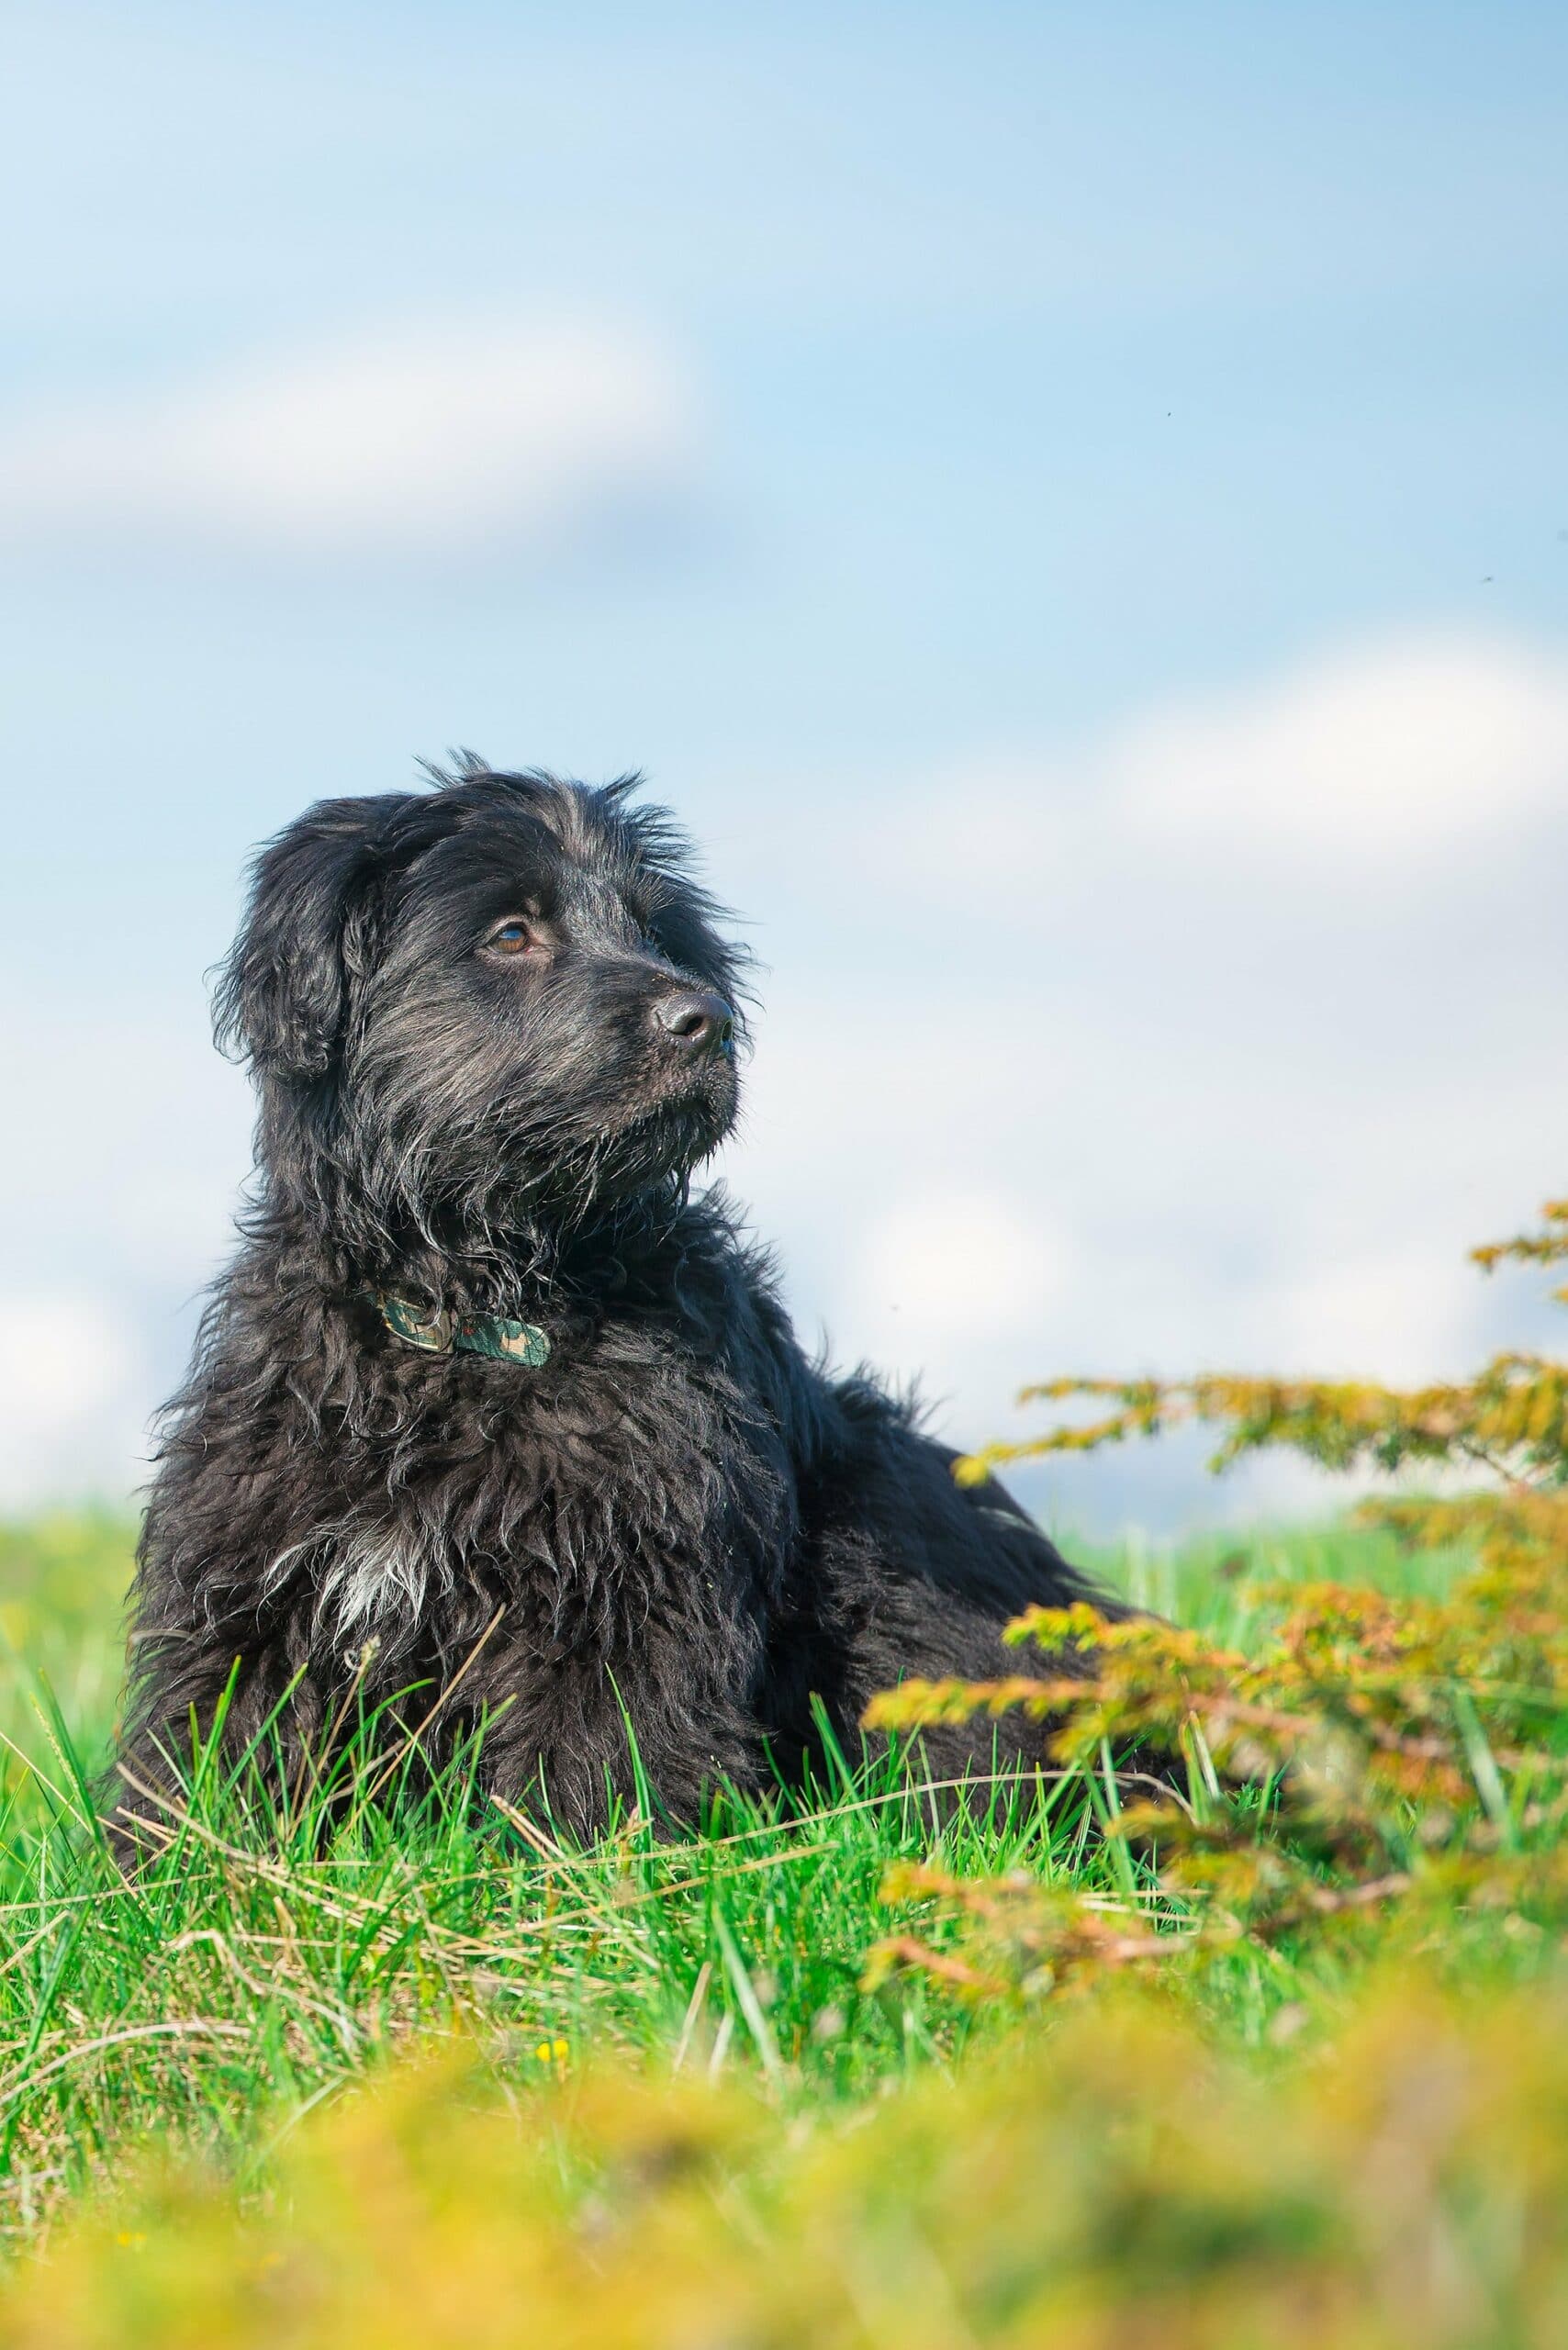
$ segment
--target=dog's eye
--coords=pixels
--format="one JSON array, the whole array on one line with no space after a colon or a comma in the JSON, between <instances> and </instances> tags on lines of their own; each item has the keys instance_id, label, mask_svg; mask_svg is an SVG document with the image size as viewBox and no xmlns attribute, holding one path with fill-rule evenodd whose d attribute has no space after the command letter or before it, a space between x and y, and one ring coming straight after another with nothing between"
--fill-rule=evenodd
<instances>
[{"instance_id":1,"label":"dog's eye","mask_svg":"<svg viewBox=\"0 0 1568 2350\"><path fill-rule=\"evenodd\" d=\"M537 943L534 932L527 922L521 918L510 918L498 926L489 935L488 944L502 954L525 953Z\"/></svg>"}]
</instances>

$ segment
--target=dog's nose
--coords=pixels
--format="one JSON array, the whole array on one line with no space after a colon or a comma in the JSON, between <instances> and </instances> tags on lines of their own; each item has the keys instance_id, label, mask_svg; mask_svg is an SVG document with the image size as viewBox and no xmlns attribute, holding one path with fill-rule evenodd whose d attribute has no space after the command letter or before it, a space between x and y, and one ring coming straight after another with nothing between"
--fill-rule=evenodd
<instances>
[{"instance_id":1,"label":"dog's nose","mask_svg":"<svg viewBox=\"0 0 1568 2350\"><path fill-rule=\"evenodd\" d=\"M711 990L684 990L660 997L654 1007L655 1021L671 1044L689 1054L699 1057L733 1049L734 1019L731 1006L720 996Z\"/></svg>"}]
</instances>

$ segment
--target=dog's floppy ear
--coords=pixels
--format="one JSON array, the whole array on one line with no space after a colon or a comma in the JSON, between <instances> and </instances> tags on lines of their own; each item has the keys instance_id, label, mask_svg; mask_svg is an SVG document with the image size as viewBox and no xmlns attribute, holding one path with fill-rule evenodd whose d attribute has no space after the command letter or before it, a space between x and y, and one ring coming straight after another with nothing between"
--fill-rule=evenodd
<instances>
[{"instance_id":1,"label":"dog's floppy ear","mask_svg":"<svg viewBox=\"0 0 1568 2350\"><path fill-rule=\"evenodd\" d=\"M246 918L215 990L215 1034L220 1048L249 1058L259 1072L310 1078L328 1070L342 1032L351 979L370 968L379 845L394 814L408 803L406 794L322 800L275 837L255 859Z\"/></svg>"}]
</instances>

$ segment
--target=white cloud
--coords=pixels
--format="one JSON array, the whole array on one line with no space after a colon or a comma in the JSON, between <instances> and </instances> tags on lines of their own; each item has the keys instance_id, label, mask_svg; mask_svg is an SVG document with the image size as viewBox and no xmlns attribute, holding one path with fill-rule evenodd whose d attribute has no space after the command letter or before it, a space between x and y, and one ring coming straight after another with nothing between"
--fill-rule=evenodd
<instances>
[{"instance_id":1,"label":"white cloud","mask_svg":"<svg viewBox=\"0 0 1568 2350\"><path fill-rule=\"evenodd\" d=\"M1353 649L1244 694L1155 712L1114 745L1106 765L1124 822L1164 840L1198 839L1212 852L1259 849L1384 868L1447 854L1499 827L1525 821L1568 796L1568 664L1541 660L1509 643L1457 635L1425 636Z\"/></svg>"},{"instance_id":2,"label":"white cloud","mask_svg":"<svg viewBox=\"0 0 1568 2350\"><path fill-rule=\"evenodd\" d=\"M1124 887L1140 856L1207 866L1222 880L1249 867L1271 887L1410 883L1482 852L1489 856L1568 811L1568 660L1500 637L1436 630L1338 649L1241 689L1162 703L1103 737L1039 756L1007 749L957 762L924 794L908 794L893 825L876 821L879 845L916 885L941 890L965 881L993 901L1070 902L1074 891Z\"/></svg>"},{"instance_id":3,"label":"white cloud","mask_svg":"<svg viewBox=\"0 0 1568 2350\"><path fill-rule=\"evenodd\" d=\"M247 1163L253 1107L247 1080L212 1046L199 968L182 1001L34 1003L0 1035L0 1099L24 1106L28 1147L0 1155L0 1232L26 1235L30 1266L51 1263L183 1293L202 1283L230 1241L236 1188Z\"/></svg>"},{"instance_id":4,"label":"white cloud","mask_svg":"<svg viewBox=\"0 0 1568 2350\"><path fill-rule=\"evenodd\" d=\"M668 494L688 474L696 436L695 398L686 370L666 346L634 329L569 322L471 320L397 327L295 353L263 355L153 396L0 421L0 514L10 530L154 532L300 558L433 555L524 541L550 543L584 518Z\"/></svg>"},{"instance_id":5,"label":"white cloud","mask_svg":"<svg viewBox=\"0 0 1568 2350\"><path fill-rule=\"evenodd\" d=\"M1060 1246L1037 1220L995 1189L958 1193L926 1191L898 1198L861 1234L855 1270L855 1304L868 1315L902 1315L906 1334L948 1341L982 1341L1036 1327L1062 1282Z\"/></svg>"},{"instance_id":6,"label":"white cloud","mask_svg":"<svg viewBox=\"0 0 1568 2350\"><path fill-rule=\"evenodd\" d=\"M1381 1252L1299 1271L1261 1302L1272 1361L1309 1376L1364 1378L1414 1383L1462 1371L1474 1341L1482 1300L1477 1274L1457 1256L1446 1262L1434 1261L1435 1252L1403 1251L1387 1237Z\"/></svg>"},{"instance_id":7,"label":"white cloud","mask_svg":"<svg viewBox=\"0 0 1568 2350\"><path fill-rule=\"evenodd\" d=\"M73 1490L124 1491L140 1472L145 1371L120 1314L102 1298L65 1292L15 1295L0 1300L0 1506L20 1506Z\"/></svg>"}]
</instances>

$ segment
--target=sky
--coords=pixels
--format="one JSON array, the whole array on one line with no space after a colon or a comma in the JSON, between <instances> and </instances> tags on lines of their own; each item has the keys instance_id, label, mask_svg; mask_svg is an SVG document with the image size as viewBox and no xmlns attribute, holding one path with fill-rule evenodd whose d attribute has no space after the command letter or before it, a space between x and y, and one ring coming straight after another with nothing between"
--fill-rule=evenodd
<instances>
[{"instance_id":1,"label":"sky","mask_svg":"<svg viewBox=\"0 0 1568 2350\"><path fill-rule=\"evenodd\" d=\"M865 5L567 6L396 0L101 7L12 0L0 66L0 182L14 235L0 268L0 698L6 809L0 878L0 1509L134 1488L151 1411L175 1383L250 1162L247 1087L210 1047L205 978L232 935L249 850L319 795L402 788L451 744L598 779L634 767L688 824L760 961L745 1125L719 1169L779 1249L801 1334L924 1386L937 1427L961 1442L1028 1432L1016 1388L1050 1375L1249 1368L1439 1377L1549 1327L1529 1276L1484 1283L1463 1258L1568 1182L1567 17L1539 6ZM1055 1526L1102 1532L1326 1508L1338 1496L1282 1463L1215 1488L1193 1443L1028 1472L1020 1488Z\"/></svg>"}]
</instances>

